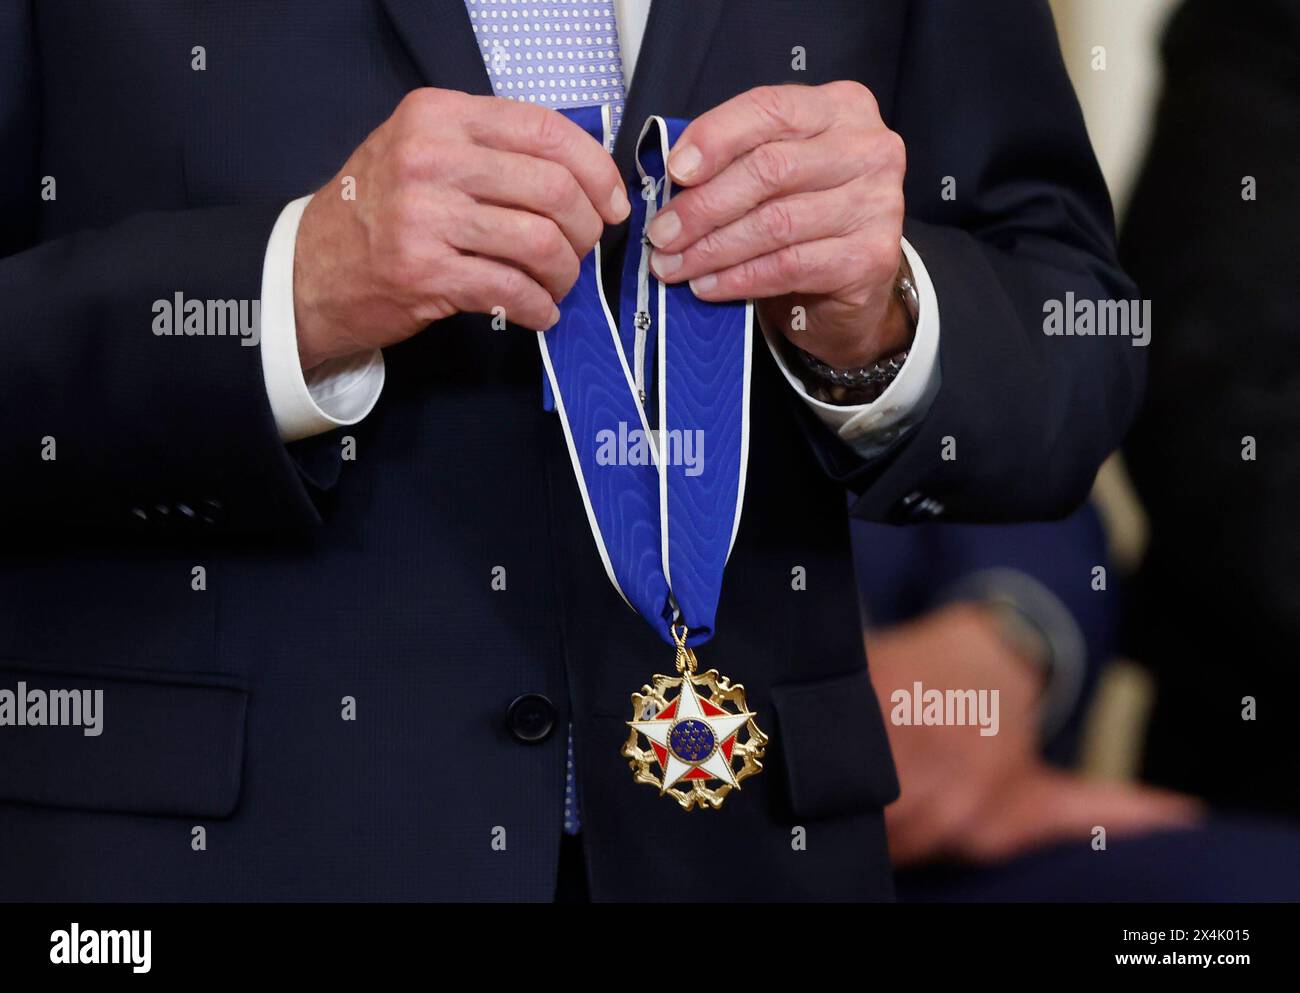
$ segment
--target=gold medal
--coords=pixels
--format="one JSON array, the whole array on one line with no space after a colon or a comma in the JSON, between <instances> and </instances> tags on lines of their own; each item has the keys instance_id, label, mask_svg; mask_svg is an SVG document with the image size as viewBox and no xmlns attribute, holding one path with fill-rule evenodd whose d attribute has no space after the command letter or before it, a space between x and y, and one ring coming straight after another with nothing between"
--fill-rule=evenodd
<instances>
[{"instance_id":1,"label":"gold medal","mask_svg":"<svg viewBox=\"0 0 1300 993\"><path fill-rule=\"evenodd\" d=\"M718 809L728 794L746 778L760 771L768 736L760 730L746 704L743 685L731 683L714 669L698 675L695 654L686 644L685 626L671 629L676 645L676 676L654 675L651 683L632 695L633 719L628 722L630 734L621 751L628 760L636 781L657 787L662 795L670 795L686 811L697 806ZM650 747L640 747L643 736Z\"/></svg>"}]
</instances>

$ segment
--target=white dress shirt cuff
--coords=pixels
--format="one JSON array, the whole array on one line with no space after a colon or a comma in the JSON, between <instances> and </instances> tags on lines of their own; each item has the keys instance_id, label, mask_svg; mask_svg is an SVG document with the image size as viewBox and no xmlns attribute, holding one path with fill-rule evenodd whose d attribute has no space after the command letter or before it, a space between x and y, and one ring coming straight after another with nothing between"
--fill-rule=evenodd
<instances>
[{"instance_id":1,"label":"white dress shirt cuff","mask_svg":"<svg viewBox=\"0 0 1300 993\"><path fill-rule=\"evenodd\" d=\"M282 211L272 231L265 254L261 292L261 358L266 391L281 439L290 442L322 433L338 427L356 424L371 412L383 388L386 373L381 350L329 360L305 374L298 354L293 289L294 256L299 223L310 196L290 202Z\"/></svg>"},{"instance_id":2,"label":"white dress shirt cuff","mask_svg":"<svg viewBox=\"0 0 1300 993\"><path fill-rule=\"evenodd\" d=\"M791 387L828 427L861 458L872 458L882 453L927 413L940 386L938 354L940 318L936 293L927 270L913 247L904 239L901 247L911 268L919 299L918 323L908 357L893 381L876 400L866 404L842 406L819 400L811 396L802 382L789 368L779 348L780 334L763 326L764 335L775 361Z\"/></svg>"}]
</instances>

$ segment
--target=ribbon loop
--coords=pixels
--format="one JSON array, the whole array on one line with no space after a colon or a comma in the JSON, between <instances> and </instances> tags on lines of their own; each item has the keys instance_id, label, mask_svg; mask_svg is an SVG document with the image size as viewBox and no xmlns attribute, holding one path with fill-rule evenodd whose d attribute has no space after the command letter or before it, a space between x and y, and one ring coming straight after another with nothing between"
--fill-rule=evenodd
<instances>
[{"instance_id":1,"label":"ribbon loop","mask_svg":"<svg viewBox=\"0 0 1300 993\"><path fill-rule=\"evenodd\" d=\"M686 122L650 117L638 144L638 184L629 187L632 232L623 266L618 322L611 313L602 282L600 245L583 260L579 280L560 305L560 323L537 337L555 410L560 417L591 530L612 585L670 645L677 643L675 626L688 629L686 644L699 645L712 636L724 569L739 525L747 466L752 303L713 304L697 299L688 286L659 283L648 266L652 249L644 235L648 222L672 200L672 182L666 171L667 154ZM606 106L564 112L609 147L610 115Z\"/></svg>"}]
</instances>

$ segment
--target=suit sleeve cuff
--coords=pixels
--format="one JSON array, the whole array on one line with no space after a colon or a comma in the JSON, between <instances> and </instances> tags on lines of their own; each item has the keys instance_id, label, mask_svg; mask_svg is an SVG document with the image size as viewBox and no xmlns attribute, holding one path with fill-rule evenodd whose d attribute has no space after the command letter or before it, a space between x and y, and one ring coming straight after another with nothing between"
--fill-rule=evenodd
<instances>
[{"instance_id":1,"label":"suit sleeve cuff","mask_svg":"<svg viewBox=\"0 0 1300 993\"><path fill-rule=\"evenodd\" d=\"M264 261L261 292L261 360L266 391L281 439L287 443L360 422L373 408L384 386L385 366L380 350L329 360L305 374L299 359L293 296L294 255L298 226L310 196L290 202L281 212L268 241Z\"/></svg>"},{"instance_id":2,"label":"suit sleeve cuff","mask_svg":"<svg viewBox=\"0 0 1300 993\"><path fill-rule=\"evenodd\" d=\"M938 354L940 319L937 297L930 276L919 256L907 240L903 239L902 248L911 267L920 303L918 324L908 357L895 379L876 400L866 404L842 406L819 400L811 396L802 382L789 368L779 347L779 334L763 326L763 333L775 361L790 386L828 428L862 458L873 458L887 450L928 412L940 385Z\"/></svg>"}]
</instances>

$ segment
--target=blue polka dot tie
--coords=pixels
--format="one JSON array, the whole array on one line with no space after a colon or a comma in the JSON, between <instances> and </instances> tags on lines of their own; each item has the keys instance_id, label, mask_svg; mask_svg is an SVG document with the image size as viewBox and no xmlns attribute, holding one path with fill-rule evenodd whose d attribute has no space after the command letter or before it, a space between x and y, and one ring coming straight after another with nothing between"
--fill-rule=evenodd
<instances>
[{"instance_id":1,"label":"blue polka dot tie","mask_svg":"<svg viewBox=\"0 0 1300 993\"><path fill-rule=\"evenodd\" d=\"M624 107L625 86L613 0L466 0L467 9L494 93L505 98L556 108L612 104L613 134L617 134ZM570 726L567 747L563 831L576 835L581 827L572 730Z\"/></svg>"},{"instance_id":2,"label":"blue polka dot tie","mask_svg":"<svg viewBox=\"0 0 1300 993\"><path fill-rule=\"evenodd\" d=\"M613 0L467 0L468 13L495 93L502 97L557 108L612 104L615 134L620 123L624 101L624 81Z\"/></svg>"}]
</instances>

